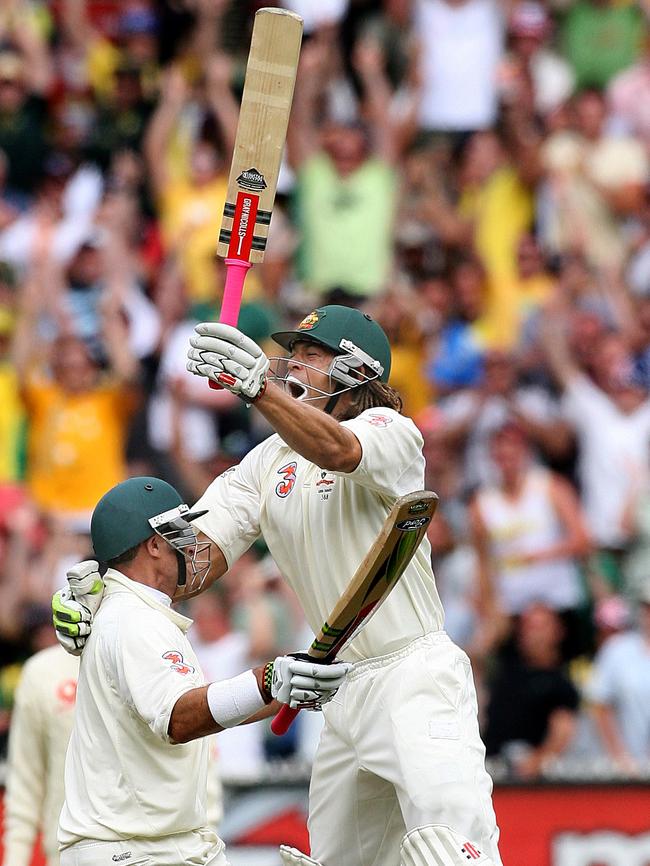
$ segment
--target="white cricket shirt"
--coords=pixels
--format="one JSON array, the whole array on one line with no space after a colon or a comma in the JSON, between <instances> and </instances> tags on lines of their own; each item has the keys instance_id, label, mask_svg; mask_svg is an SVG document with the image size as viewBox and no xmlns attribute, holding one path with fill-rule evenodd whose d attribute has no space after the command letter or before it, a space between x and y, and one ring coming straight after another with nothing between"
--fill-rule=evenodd
<instances>
[{"instance_id":1,"label":"white cricket shirt","mask_svg":"<svg viewBox=\"0 0 650 866\"><path fill-rule=\"evenodd\" d=\"M10 866L27 866L31 865L33 846L40 830L43 835L43 847L50 866L58 864L57 825L64 797L63 782L64 758L73 723L79 659L69 654L57 644L33 655L24 665L16 692L10 732L5 807L4 863Z\"/></svg>"},{"instance_id":2,"label":"white cricket shirt","mask_svg":"<svg viewBox=\"0 0 650 866\"><path fill-rule=\"evenodd\" d=\"M59 823L59 841L61 849L84 839L111 841L134 837L156 838L202 828L206 824L207 742L203 737L186 744L172 744L166 731L174 704L184 692L204 685L204 677L185 633L192 622L156 599L147 588L110 568L105 576L106 588L81 660L74 727L65 761L65 801Z\"/></svg>"},{"instance_id":3,"label":"white cricket shirt","mask_svg":"<svg viewBox=\"0 0 650 866\"><path fill-rule=\"evenodd\" d=\"M210 512L193 523L219 546L230 566L261 533L276 564L299 597L312 631L318 632L378 534L396 497L424 488L424 463L421 434L411 420L388 408L369 409L356 418L342 423L356 435L363 449L359 466L351 474L325 472L286 445L277 433L248 453L241 463L216 478L196 505ZM388 599L341 657L354 661L396 651L424 633L442 628L443 614L430 563L430 545L426 538Z\"/></svg>"}]
</instances>

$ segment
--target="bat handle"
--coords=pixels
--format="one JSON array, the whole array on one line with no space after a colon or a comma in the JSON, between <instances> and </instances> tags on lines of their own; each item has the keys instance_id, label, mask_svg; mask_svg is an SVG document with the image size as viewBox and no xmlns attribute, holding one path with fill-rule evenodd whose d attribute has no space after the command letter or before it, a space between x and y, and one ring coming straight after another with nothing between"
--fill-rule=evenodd
<instances>
[{"instance_id":1,"label":"bat handle","mask_svg":"<svg viewBox=\"0 0 650 866\"><path fill-rule=\"evenodd\" d=\"M233 258L225 258L226 276L219 322L235 326L237 325L246 275L251 266L251 262ZM209 379L209 386L215 390L221 390L221 386Z\"/></svg>"},{"instance_id":2,"label":"bat handle","mask_svg":"<svg viewBox=\"0 0 650 866\"><path fill-rule=\"evenodd\" d=\"M271 724L271 729L273 733L279 736L285 734L288 730L299 711L299 708L292 708L288 705L284 704L274 718Z\"/></svg>"}]
</instances>

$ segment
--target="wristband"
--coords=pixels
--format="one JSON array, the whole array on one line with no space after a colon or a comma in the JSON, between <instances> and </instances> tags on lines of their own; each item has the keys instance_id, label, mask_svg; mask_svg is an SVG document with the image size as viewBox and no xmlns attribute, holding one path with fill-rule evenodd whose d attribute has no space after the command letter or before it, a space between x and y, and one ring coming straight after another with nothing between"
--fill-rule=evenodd
<instances>
[{"instance_id":1,"label":"wristband","mask_svg":"<svg viewBox=\"0 0 650 866\"><path fill-rule=\"evenodd\" d=\"M266 700L267 698L267 703L273 701L272 688L274 666L274 662L268 662L264 667L262 681Z\"/></svg>"},{"instance_id":2,"label":"wristband","mask_svg":"<svg viewBox=\"0 0 650 866\"><path fill-rule=\"evenodd\" d=\"M242 674L230 679L219 682L214 682L209 685L207 691L207 702L212 716L217 724L224 728L234 727L251 716L266 705L265 701L260 692L254 673L250 670Z\"/></svg>"}]
</instances>

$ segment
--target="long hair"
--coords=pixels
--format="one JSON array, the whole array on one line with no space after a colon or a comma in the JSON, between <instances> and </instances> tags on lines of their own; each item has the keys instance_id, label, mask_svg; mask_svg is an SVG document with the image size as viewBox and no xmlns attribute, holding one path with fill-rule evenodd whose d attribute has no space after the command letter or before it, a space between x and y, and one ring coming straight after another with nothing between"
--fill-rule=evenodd
<instances>
[{"instance_id":1,"label":"long hair","mask_svg":"<svg viewBox=\"0 0 650 866\"><path fill-rule=\"evenodd\" d=\"M387 384L376 379L359 386L350 392L351 396L350 404L342 415L337 417L338 421L350 420L368 409L375 408L389 408L401 413L403 405L402 399L398 392Z\"/></svg>"}]
</instances>

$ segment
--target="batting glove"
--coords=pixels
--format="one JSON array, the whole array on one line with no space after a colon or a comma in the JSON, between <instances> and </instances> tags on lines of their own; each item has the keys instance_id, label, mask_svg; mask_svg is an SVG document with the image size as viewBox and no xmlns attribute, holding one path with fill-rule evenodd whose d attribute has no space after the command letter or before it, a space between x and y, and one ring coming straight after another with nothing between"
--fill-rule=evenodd
<instances>
[{"instance_id":1,"label":"batting glove","mask_svg":"<svg viewBox=\"0 0 650 866\"><path fill-rule=\"evenodd\" d=\"M219 323L200 323L195 328L196 335L190 339L191 347L188 352L187 369L194 374L206 377L248 402L254 402L265 392L267 380L266 376L269 366L269 360L258 345L235 327Z\"/></svg>"},{"instance_id":2,"label":"batting glove","mask_svg":"<svg viewBox=\"0 0 650 866\"><path fill-rule=\"evenodd\" d=\"M81 655L88 636L91 631L92 613L85 605L76 601L72 596L70 589L66 587L56 592L52 599L53 622L57 639L63 648L69 653L75 656Z\"/></svg>"},{"instance_id":3,"label":"batting glove","mask_svg":"<svg viewBox=\"0 0 650 866\"><path fill-rule=\"evenodd\" d=\"M53 617L57 638L63 647L73 655L80 655L92 628L92 620L101 602L104 588L104 583L99 571L98 561L87 560L76 564L66 574L68 586L55 594L52 601Z\"/></svg>"},{"instance_id":4,"label":"batting glove","mask_svg":"<svg viewBox=\"0 0 650 866\"><path fill-rule=\"evenodd\" d=\"M344 661L331 664L321 664L311 661L305 661L289 655L276 658L274 662L271 694L277 701L299 709L318 709L333 698L352 666Z\"/></svg>"}]
</instances>

